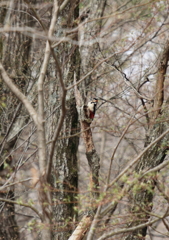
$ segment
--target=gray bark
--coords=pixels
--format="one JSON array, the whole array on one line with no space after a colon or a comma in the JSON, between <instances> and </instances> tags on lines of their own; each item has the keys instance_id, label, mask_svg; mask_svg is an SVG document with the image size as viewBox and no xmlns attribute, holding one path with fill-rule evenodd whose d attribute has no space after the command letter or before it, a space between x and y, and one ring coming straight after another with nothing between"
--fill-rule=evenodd
<instances>
[{"instance_id":1,"label":"gray bark","mask_svg":"<svg viewBox=\"0 0 169 240\"><path fill-rule=\"evenodd\" d=\"M60 135L61 139L57 141L55 150L51 180L53 188L53 219L55 223L53 234L53 239L67 240L71 233L73 228L73 221L77 220L77 209L76 211L77 203L78 179L78 163L76 154L78 149L79 139L79 135L72 137L70 136L79 132L78 114L77 114L75 98L73 89L70 89L67 94L67 99L66 104L67 110ZM78 46L69 43L69 47L66 43L64 43L57 47L58 58L62 64L60 68L64 69L63 74L64 83L68 86L73 85L74 77L74 72L79 78L80 70L80 59L79 50ZM73 25L75 19L78 18L79 11L78 6L79 2L77 1L69 4L67 6L61 13L62 17L65 16L65 21L64 26L68 28L76 26ZM56 112L57 119L53 119L53 126L56 126L57 122L61 113L60 107ZM56 94L59 98L60 94L60 89L58 86ZM77 35L76 33L73 40L77 40ZM61 101L57 101L58 106ZM61 21L60 17L57 21ZM59 30L62 32L62 29Z\"/></svg>"},{"instance_id":2,"label":"gray bark","mask_svg":"<svg viewBox=\"0 0 169 240\"><path fill-rule=\"evenodd\" d=\"M164 105L164 85L165 77L167 69L167 65L169 58L169 42L167 41L163 52L161 58L161 62L159 63L157 83L156 84L156 96L154 102L154 125L150 129L145 146L146 146L150 143L157 138L169 128L168 119L169 113L168 108L168 104L169 98ZM147 213L152 211L153 203L154 191L156 184L156 180L155 176L151 176L142 180L143 185L138 186L138 190L135 192L131 191L130 195L132 204L131 211L135 215L137 219L131 220L130 226L135 226L140 223L147 222L151 216ZM168 150L169 142L169 134L167 134L162 140L157 143L146 152L142 157L139 162L136 166L135 171L139 173L146 169L150 169L155 167L164 161L166 154ZM133 240L140 239L140 237L145 238L147 231L147 227L134 231L124 239L128 240ZM153 119L150 120L153 122Z\"/></svg>"},{"instance_id":3,"label":"gray bark","mask_svg":"<svg viewBox=\"0 0 169 240\"><path fill-rule=\"evenodd\" d=\"M21 108L22 104L19 103L18 99L14 96L0 79L0 104L5 102L5 106L3 105L3 110L0 114L1 121L0 126L0 131L2 135L0 138L0 151L1 155L0 162L2 171L0 172L1 178L1 184L3 185L10 177L12 173L18 166L19 162L23 156L23 150L19 149L19 154L10 156L10 151L12 151L23 126L28 121L29 117L25 114L25 110ZM7 33L2 33L0 37L0 59L9 75L17 86L26 94L28 93L28 87L30 83L31 70L31 62L30 60L32 44L32 38L25 35L19 32L14 31L10 31ZM14 27L18 26L23 27L27 24L29 27L34 26L35 22L33 18L28 14L28 10L21 0L10 1L9 8L5 8L0 9L0 23L2 27L8 26ZM1 203L1 213L2 215L0 227L0 239L20 239L19 228L17 225L18 215L14 214L19 212L15 205L11 203ZM13 200L16 200L18 193L18 187L14 188L11 188L9 192L5 189L1 194L1 198ZM30 3L37 3L34 0Z\"/></svg>"},{"instance_id":4,"label":"gray bark","mask_svg":"<svg viewBox=\"0 0 169 240\"><path fill-rule=\"evenodd\" d=\"M17 223L15 219L15 208L13 204L6 203L2 202L0 202L0 208L1 213L0 224L0 240L17 240L19 239L19 235ZM13 189L12 191L8 191L1 193L0 192L0 197L3 198L13 199L14 198ZM2 176L1 173L0 176Z\"/></svg>"}]
</instances>

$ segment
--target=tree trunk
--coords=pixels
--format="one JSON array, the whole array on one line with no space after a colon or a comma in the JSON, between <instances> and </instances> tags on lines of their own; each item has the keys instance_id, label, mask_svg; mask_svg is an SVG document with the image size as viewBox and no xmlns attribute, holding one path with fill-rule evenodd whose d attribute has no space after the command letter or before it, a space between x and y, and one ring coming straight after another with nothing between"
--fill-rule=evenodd
<instances>
[{"instance_id":1,"label":"tree trunk","mask_svg":"<svg viewBox=\"0 0 169 240\"><path fill-rule=\"evenodd\" d=\"M24 93L26 93L30 82L30 54L31 50L32 38L25 35L20 32L14 31L9 31L7 34L3 33L0 39L0 59L8 73L12 79ZM0 130L2 136L0 136L0 156L1 173L0 171L1 182L2 186L12 174L12 170L15 164L15 160L18 161L18 155L16 159L8 156L6 160L5 156L10 155L10 151L14 145L7 148L6 149L6 145L10 145L11 139L19 132L25 122L27 121L28 117L23 116L25 113L25 111L22 112L22 126L19 123L17 129L14 124L20 121L18 117L21 113L21 109L22 104L19 104L19 100L11 93L4 83L0 81L0 105L2 105L3 111L0 111L0 119L1 117ZM32 27L35 23L34 19L28 14L27 9L24 4L22 0L15 0L10 2L9 8L0 8L0 25L4 27L14 27L19 26L24 28L25 25ZM0 239L9 240L19 239L19 229L17 225L15 213L15 208L14 204L10 203L1 203L1 214L0 235ZM0 193L0 197L5 199L14 200L15 198L15 189L13 187L8 191L4 191ZM32 0L31 3L35 3L37 0ZM9 170L7 175L6 171Z\"/></svg>"},{"instance_id":2,"label":"tree trunk","mask_svg":"<svg viewBox=\"0 0 169 240\"><path fill-rule=\"evenodd\" d=\"M164 97L164 86L165 76L167 69L167 65L169 58L169 41L167 41L165 48L162 55L158 70L158 76L156 84L156 93L154 103L154 116L155 122L153 127L151 127L147 141L145 144L145 147L158 137L169 128L169 124L167 120L169 115L168 105L169 97L164 106L163 103ZM130 193L131 202L132 202L131 212L137 217L129 223L129 227L138 225L139 224L145 223L149 220L153 205L153 201L154 191L156 184L156 180L155 176L151 176L144 178L135 191ZM155 167L164 161L166 154L168 150L169 142L169 134L167 134L162 140L157 143L146 152L142 157L137 165L135 169L137 173L139 173L146 169L150 169ZM146 237L147 227L143 228L135 231L124 239L128 240L134 240ZM163 110L161 109L163 104L163 108Z\"/></svg>"},{"instance_id":3,"label":"tree trunk","mask_svg":"<svg viewBox=\"0 0 169 240\"><path fill-rule=\"evenodd\" d=\"M54 159L51 182L54 189L53 192L53 210L54 216L53 216L55 224L53 234L53 239L57 240L67 240L72 231L73 225L73 221L77 220L77 202L78 180L78 163L76 154L78 149L79 141L79 135L70 137L79 132L78 113L77 115L76 105L73 88L68 91L66 105L67 110L65 118L63 122L61 133L61 139L57 141L55 150ZM57 48L57 52L59 51L60 55L57 56L62 64L60 68L64 69L63 73L63 77L65 85L69 86L73 85L74 77L75 73L79 78L80 70L80 59L79 50L78 46L71 44L63 43ZM62 17L65 16L64 26L68 28L76 27L74 24L74 20L78 18L79 12L79 1L72 1L72 3L68 4L62 13ZM60 107L56 113L57 118L58 120L61 113ZM56 95L60 97L60 88L58 88ZM72 40L78 40L76 33ZM57 124L57 120L55 118L54 123ZM60 101L57 101L58 105L60 104ZM57 21L61 21L60 17Z\"/></svg>"},{"instance_id":4,"label":"tree trunk","mask_svg":"<svg viewBox=\"0 0 169 240\"><path fill-rule=\"evenodd\" d=\"M1 202L0 204L1 208L1 212L0 225L0 240L17 240L19 239L19 235L18 228L15 218L15 209L14 204L7 203ZM5 192L1 192L0 195L1 198L10 199L14 200L12 199L14 198L13 191L9 190L11 191Z\"/></svg>"},{"instance_id":5,"label":"tree trunk","mask_svg":"<svg viewBox=\"0 0 169 240\"><path fill-rule=\"evenodd\" d=\"M67 240L72 230L72 222L76 219L77 215L77 209L76 211L77 203L78 179L78 168L77 155L76 157L78 146L79 140L79 136L73 137L68 137L78 132L77 131L78 127L78 117L75 102L70 99L67 103L68 110L67 113L62 130L62 140L58 140L56 148L56 153L54 162L53 175L53 181L52 179L54 189L53 193L54 207L53 205L54 220L56 225L54 232L54 239L58 239Z\"/></svg>"},{"instance_id":6,"label":"tree trunk","mask_svg":"<svg viewBox=\"0 0 169 240\"><path fill-rule=\"evenodd\" d=\"M15 207L13 203L10 203L0 202L0 217L1 215L0 222L0 240L18 240L19 238L19 233L17 223L15 217ZM0 185L1 187L5 183L8 178L6 177L11 175L12 163L12 157L8 154L10 153L10 149L14 143L10 145L10 144L5 143L7 144L4 144L4 148L0 155L0 178L1 182ZM14 190L12 186L10 189L5 189L0 191L0 198L6 198L4 199L14 200ZM2 139L1 137L0 140Z\"/></svg>"}]
</instances>

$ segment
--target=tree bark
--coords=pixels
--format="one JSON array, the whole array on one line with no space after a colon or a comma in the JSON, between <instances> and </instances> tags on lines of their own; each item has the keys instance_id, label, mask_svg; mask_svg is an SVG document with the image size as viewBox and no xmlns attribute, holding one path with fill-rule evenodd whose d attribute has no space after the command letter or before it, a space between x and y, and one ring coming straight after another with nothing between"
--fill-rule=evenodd
<instances>
[{"instance_id":1,"label":"tree bark","mask_svg":"<svg viewBox=\"0 0 169 240\"><path fill-rule=\"evenodd\" d=\"M169 40L168 40L165 45L164 51L163 51L160 63L159 64L158 71L158 75L156 83L155 92L154 110L154 118L156 119L159 115L161 113L161 109L164 99L164 87L165 75L167 70L169 57Z\"/></svg>"},{"instance_id":2,"label":"tree bark","mask_svg":"<svg viewBox=\"0 0 169 240\"><path fill-rule=\"evenodd\" d=\"M53 180L52 179L54 189L53 194L54 204L53 209L55 225L55 230L53 234L55 239L67 240L72 230L73 219L76 219L77 215L76 206L77 208L77 197L76 199L78 188L78 168L77 155L76 157L78 146L79 140L79 136L73 137L68 137L78 132L77 131L78 127L78 123L77 121L78 117L76 109L75 103L71 98L67 104L68 109L62 130L62 136L63 140L58 140L56 147L56 152L55 156L53 172L52 176Z\"/></svg>"},{"instance_id":3,"label":"tree bark","mask_svg":"<svg viewBox=\"0 0 169 240\"><path fill-rule=\"evenodd\" d=\"M1 207L1 211L0 226L0 240L17 240L19 239L19 235L18 228L15 218L15 208L14 204L6 203L2 202L0 203ZM11 192L11 190L7 192L0 192L0 197L3 198L13 199L14 197L13 189ZM1 173L0 176L2 176Z\"/></svg>"},{"instance_id":4,"label":"tree bark","mask_svg":"<svg viewBox=\"0 0 169 240\"><path fill-rule=\"evenodd\" d=\"M76 105L73 88L72 88L67 92L66 109L67 109L65 118L64 119L61 132L61 139L56 142L53 165L52 176L51 180L53 188L53 211L54 215L53 217L55 224L53 231L53 239L67 240L70 235L72 231L73 225L73 221L77 220L77 203L78 181L78 162L76 154L78 149L79 141L79 135L71 137L71 136L79 132L78 113L77 115ZM79 47L69 43L69 47L66 42L57 47L58 58L61 63L61 69L65 69L62 73L63 78L65 86L69 86L73 85L74 77L74 72L79 78L80 70L80 62ZM74 20L79 17L79 1L73 1L67 5L65 9L61 13L61 17L65 16L65 21L61 27L67 27L68 29L76 27ZM54 120L56 127L57 120L61 113L61 108L58 108L56 113L57 119ZM60 96L60 87L57 87L57 96ZM78 39L77 32L73 38L76 42ZM57 101L58 106L61 102ZM58 21L61 21L60 16Z\"/></svg>"},{"instance_id":5,"label":"tree bark","mask_svg":"<svg viewBox=\"0 0 169 240\"><path fill-rule=\"evenodd\" d=\"M6 34L4 33L1 34L0 43L0 59L15 83L25 92L28 85L28 81L26 78L28 74L29 68L29 62L30 50L32 39L18 32L12 31ZM3 112L0 111L0 116L1 120L0 127L0 132L4 135L0 142L3 143L0 145L1 159L0 163L1 167L0 178L1 176L1 184L5 183L11 175L11 169L14 164L14 159L10 156L5 161L5 155L10 155L9 154L11 149L6 149L6 144L4 144L6 141L10 142L9 132L12 128L12 124L9 131L8 127L7 122L11 122L11 124L15 122L19 114L21 109L21 104L17 112L16 110L18 106L18 100L13 94L9 94L9 90L1 80L0 83L0 106L2 103ZM34 23L33 19L27 14L26 15L26 10L20 0L11 1L8 9L0 8L0 23L1 27L8 28L16 26L22 22L22 27L28 21L30 27ZM1 203L2 208L1 209L0 234L0 239L9 240L14 240L19 239L19 231L15 217L15 208L14 204L10 203ZM4 191L0 193L1 198L10 199L14 200L14 188L12 188L8 191ZM3 170L4 163L9 166ZM8 175L5 171L9 170ZM16 114L15 118L12 117Z\"/></svg>"},{"instance_id":6,"label":"tree bark","mask_svg":"<svg viewBox=\"0 0 169 240\"><path fill-rule=\"evenodd\" d=\"M155 118L154 126L150 128L149 136L145 145L146 146L158 137L169 128L169 125L167 120L169 115L169 105L168 107L169 97L164 106L164 85L165 77L167 69L167 64L169 60L169 41L166 42L165 48L162 54L161 59L158 70L158 76L156 84L156 93L154 101L154 120ZM156 180L155 176L149 176L151 177L144 178L141 184L140 182L138 188L135 192L131 191L130 194L130 199L132 203L131 212L137 217L129 223L129 227L137 225L141 223L146 223L149 219L151 215L148 213L152 212L154 191L156 184ZM155 167L164 161L166 154L168 150L169 142L169 133L165 137L148 150L142 157L139 162L136 166L135 171L139 173L146 169L150 169ZM124 239L126 240L134 240L146 237L147 230L147 226L133 232ZM161 109L163 104L163 110Z\"/></svg>"},{"instance_id":7,"label":"tree bark","mask_svg":"<svg viewBox=\"0 0 169 240\"><path fill-rule=\"evenodd\" d=\"M0 212L1 217L0 220L0 240L18 240L19 238L19 233L17 223L15 217L15 207L13 203L10 203L0 202L0 207L1 205ZM4 146L4 150L1 152L0 157L0 177L1 181L0 186L2 186L5 182L7 180L7 176L10 176L11 172L12 162L12 156L8 155L10 154L10 150L14 144L16 140L12 143L5 143ZM14 191L13 187L12 187L7 190L4 190L0 191L0 198L10 199L14 200ZM3 167L6 163L7 167Z\"/></svg>"}]
</instances>

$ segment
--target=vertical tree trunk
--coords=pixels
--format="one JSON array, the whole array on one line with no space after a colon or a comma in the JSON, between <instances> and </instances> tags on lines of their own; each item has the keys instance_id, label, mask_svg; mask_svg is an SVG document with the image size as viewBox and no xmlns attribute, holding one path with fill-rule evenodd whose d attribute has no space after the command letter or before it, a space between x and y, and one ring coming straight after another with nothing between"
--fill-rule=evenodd
<instances>
[{"instance_id":1,"label":"vertical tree trunk","mask_svg":"<svg viewBox=\"0 0 169 240\"><path fill-rule=\"evenodd\" d=\"M79 34L80 38L79 40L80 44L81 64L81 77L83 77L91 71L93 70L94 66L98 63L99 59L99 50L98 52L99 47L100 33L102 21L101 18L104 12L107 0L94 0L90 1L85 13L83 11L81 18L82 22L79 29ZM91 122L89 123L83 119L83 116L80 116L81 128L83 135L85 146L86 152L86 156L90 170L91 178L91 190L93 198L91 198L91 206L93 200L95 201L99 195L99 176L100 162L100 158L96 152L93 140L92 131L90 128ZM95 84L93 84L93 79L95 79L95 70L93 73L86 77L84 82L82 82L81 86L81 90L79 86L78 87L79 91L83 101L81 102L85 103L87 96L92 97L98 97L92 94L95 92ZM91 41L95 42L91 44Z\"/></svg>"},{"instance_id":2,"label":"vertical tree trunk","mask_svg":"<svg viewBox=\"0 0 169 240\"><path fill-rule=\"evenodd\" d=\"M14 31L12 28L13 31L9 31L8 34L3 34L2 36L3 40L1 45L2 45L1 53L2 59L2 63L5 69L14 82L23 92L23 93L27 93L28 86L29 86L32 72L30 71L31 67L30 54L31 56L31 48L33 40L32 37L28 37L24 34L18 31ZM32 17L28 12L28 9L25 4L23 0L12 0L10 4L8 11L6 11L6 14L3 19L3 27L11 28L18 27L23 27L27 26L32 27L35 25L35 21ZM6 105L6 112L8 111L7 115L1 125L1 129L3 133L7 131L5 122L10 121L13 114L18 105L19 101L11 92L9 95L9 90L4 84L2 85L3 99ZM31 0L30 3L36 3L36 0ZM3 120L3 115L2 118Z\"/></svg>"},{"instance_id":3,"label":"vertical tree trunk","mask_svg":"<svg viewBox=\"0 0 169 240\"><path fill-rule=\"evenodd\" d=\"M78 149L79 140L79 136L70 137L72 135L79 132L78 113L77 115L76 105L73 88L68 91L67 95L67 99L66 103L67 111L63 124L61 132L61 139L57 141L56 145L52 175L52 184L54 188L53 192L53 196L54 204L53 208L55 227L54 225L53 239L67 240L72 231L73 220L76 220L77 214L76 206L77 206L78 177L78 163L76 154ZM63 76L64 81L65 85L69 86L73 85L74 77L74 72L79 78L80 70L80 59L79 50L78 46L69 43L69 47L66 43L62 43L56 50L60 52L59 59L62 64L62 69L64 69ZM74 22L75 19L78 18L79 12L79 1L73 1L68 4L66 8L62 13L62 17L65 16L65 20L66 22L64 26L68 27L68 29L75 27ZM57 120L60 113L60 108L56 112ZM73 39L77 41L77 34ZM59 96L59 88L57 91L57 96ZM57 103L60 104L60 101ZM60 21L61 19L57 20Z\"/></svg>"},{"instance_id":4,"label":"vertical tree trunk","mask_svg":"<svg viewBox=\"0 0 169 240\"><path fill-rule=\"evenodd\" d=\"M68 239L68 237L72 230L72 221L76 219L76 213L77 215L76 209L77 203L78 179L78 168L77 155L76 157L79 141L79 137L68 137L76 133L77 133L78 125L78 117L75 102L71 99L67 102L67 106L69 109L66 116L62 130L62 134L63 140L58 140L56 148L56 153L54 162L53 177L53 183L54 189L53 193L54 205L53 209L54 217L55 224L56 224L54 232L54 239L60 239L64 240Z\"/></svg>"},{"instance_id":5,"label":"vertical tree trunk","mask_svg":"<svg viewBox=\"0 0 169 240\"><path fill-rule=\"evenodd\" d=\"M166 45L161 57L161 61L159 65L158 72L158 76L156 84L156 93L154 103L154 120L155 122L153 127L151 128L148 139L145 145L147 145L157 138L164 132L169 128L168 120L169 113L168 108L168 104L169 98L166 103L163 107L163 110L161 110L163 104L164 96L164 85L165 77L167 69L167 65L169 58L169 41L167 41ZM156 179L151 176L142 180L143 185L139 184L138 189L130 194L132 205L131 209L132 213L136 216L136 219L132 220L130 226L135 226L138 224L146 222L149 220L150 216L147 212L151 212L153 205L153 201L154 191L156 183ZM158 165L164 161L169 144L169 134L167 134L162 140L157 143L146 152L142 157L137 165L135 169L137 174L146 169L150 169ZM128 240L134 240L146 237L147 227L134 231L124 239Z\"/></svg>"},{"instance_id":6,"label":"vertical tree trunk","mask_svg":"<svg viewBox=\"0 0 169 240\"><path fill-rule=\"evenodd\" d=\"M30 62L29 62L32 39L19 32L11 31L6 34L2 33L0 40L0 59L13 80L24 93L29 83L28 78L30 66ZM0 136L0 144L2 140L4 144L0 145L0 149L1 155L0 160L1 170L0 174L2 186L7 180L7 176L10 177L11 173L11 164L14 165L14 159L10 158L11 161L6 160L5 156L9 154L10 149L6 149L4 143L9 136L8 142L10 140L8 128L10 122L14 115L17 114L15 120L19 114L21 109L21 104L16 113L16 108L18 107L19 102L14 95L9 92L4 83L0 81L0 105L5 106L4 111L0 112L1 123L0 124L0 132L4 135L2 136ZM20 26L24 27L26 22L31 27L35 22L31 16L27 14L27 10L24 5L22 0L15 0L10 2L9 8L0 8L0 25L4 27L13 27ZM19 230L15 218L15 206L11 203L1 203L0 216L1 214L0 225L0 239L9 240L19 240ZM0 193L0 197L3 198L13 200L15 199L15 189L11 188L10 190L4 191ZM7 168L3 169L4 161L9 165ZM36 0L35 0L30 1L35 4ZM5 140L3 140L3 136L5 136ZM9 169L8 173L5 172Z\"/></svg>"},{"instance_id":7,"label":"vertical tree trunk","mask_svg":"<svg viewBox=\"0 0 169 240\"><path fill-rule=\"evenodd\" d=\"M101 27L102 21L100 18L103 15L105 8L107 0L94 0L86 3L89 7L85 10L86 11L81 13L80 20L82 21L80 24L79 30L79 34L80 38L79 39L81 59L81 77L84 76L93 69L93 67L97 64L99 59L98 54L100 34ZM95 92L95 85L92 84L92 81L95 75L95 72L84 79L86 80L82 82L82 90L81 94L85 101L88 93L89 93L91 98L91 91ZM91 41L95 42L91 44Z\"/></svg>"}]
</instances>

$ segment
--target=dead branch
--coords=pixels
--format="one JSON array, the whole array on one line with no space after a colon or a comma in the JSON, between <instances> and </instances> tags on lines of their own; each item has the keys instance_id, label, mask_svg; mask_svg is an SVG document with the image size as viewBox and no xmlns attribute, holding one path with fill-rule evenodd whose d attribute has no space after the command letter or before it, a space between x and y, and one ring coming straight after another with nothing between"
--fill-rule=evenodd
<instances>
[{"instance_id":1,"label":"dead branch","mask_svg":"<svg viewBox=\"0 0 169 240\"><path fill-rule=\"evenodd\" d=\"M101 205L98 206L100 207L98 207L95 215L91 225L90 228L87 238L87 240L92 240L93 239L93 235L94 235L97 224L99 220L101 208Z\"/></svg>"},{"instance_id":2,"label":"dead branch","mask_svg":"<svg viewBox=\"0 0 169 240\"><path fill-rule=\"evenodd\" d=\"M165 48L162 54L158 69L158 74L156 84L155 91L154 108L154 119L156 119L161 112L161 108L164 100L164 85L165 77L168 65L169 57L169 41L167 41L166 45L165 43Z\"/></svg>"},{"instance_id":3,"label":"dead branch","mask_svg":"<svg viewBox=\"0 0 169 240\"><path fill-rule=\"evenodd\" d=\"M99 178L99 173L100 163L99 165L100 159L96 151L93 140L92 132L90 127L91 123L91 119L87 116L85 111L86 109L85 105L81 105L83 102L81 95L77 87L76 81L76 77L75 75L74 82L74 86L75 96L77 107L77 109L79 116L81 128L82 134L83 132L83 137L85 145L86 151L86 155L90 169L91 173L91 183L93 191L92 191L95 196L98 196Z\"/></svg>"},{"instance_id":4,"label":"dead branch","mask_svg":"<svg viewBox=\"0 0 169 240\"><path fill-rule=\"evenodd\" d=\"M91 223L91 218L92 217L88 216L85 215L81 220L76 228L68 240L79 240L83 239L83 238Z\"/></svg>"}]
</instances>

